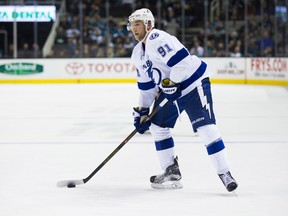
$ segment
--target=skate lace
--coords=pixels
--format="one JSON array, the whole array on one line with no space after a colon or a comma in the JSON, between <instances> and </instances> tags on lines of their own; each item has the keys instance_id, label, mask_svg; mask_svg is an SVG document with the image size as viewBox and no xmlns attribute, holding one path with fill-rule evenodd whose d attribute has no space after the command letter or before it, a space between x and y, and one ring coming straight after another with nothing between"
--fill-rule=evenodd
<instances>
[{"instance_id":1,"label":"skate lace","mask_svg":"<svg viewBox=\"0 0 288 216\"><path fill-rule=\"evenodd\" d=\"M234 182L234 181L230 175L228 174L230 173L227 173L223 174L220 176L222 180L225 185L226 186L232 182Z\"/></svg>"}]
</instances>

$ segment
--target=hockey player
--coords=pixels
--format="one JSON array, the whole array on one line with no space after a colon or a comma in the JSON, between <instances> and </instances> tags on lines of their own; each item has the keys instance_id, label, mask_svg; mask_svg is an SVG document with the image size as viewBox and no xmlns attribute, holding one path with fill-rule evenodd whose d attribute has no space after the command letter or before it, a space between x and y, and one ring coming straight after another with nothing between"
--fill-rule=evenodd
<instances>
[{"instance_id":1,"label":"hockey player","mask_svg":"<svg viewBox=\"0 0 288 216\"><path fill-rule=\"evenodd\" d=\"M209 74L206 63L194 55L190 55L188 50L181 44L177 38L161 30L154 28L154 17L149 9L143 8L136 11L130 15L128 20L127 29L132 32L135 38L139 43L134 47L131 59L135 65L137 74L137 82L140 94L138 107L133 108L134 125L139 133L142 134L149 129L154 139L157 152L161 166L164 171L163 174L151 176L150 180L152 188L158 189L169 188L182 188L181 179L181 173L179 169L178 160L174 152L174 142L169 129L173 128L179 115L184 110L187 114L191 122L194 132L197 132L205 145L209 156L220 178L228 191L234 191L238 185L230 173L225 150L225 146L220 133L215 123L215 119L209 79ZM160 90L162 91L155 103L158 104L166 97L168 101L156 114L150 121L141 121L149 112L149 108L153 103L155 98Z\"/></svg>"}]
</instances>

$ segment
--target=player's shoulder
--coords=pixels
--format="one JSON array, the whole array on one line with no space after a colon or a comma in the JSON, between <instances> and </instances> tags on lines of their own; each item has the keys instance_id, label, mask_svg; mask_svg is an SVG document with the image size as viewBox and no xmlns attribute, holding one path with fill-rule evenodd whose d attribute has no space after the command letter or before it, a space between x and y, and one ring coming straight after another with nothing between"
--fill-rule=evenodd
<instances>
[{"instance_id":1,"label":"player's shoulder","mask_svg":"<svg viewBox=\"0 0 288 216\"><path fill-rule=\"evenodd\" d=\"M170 37L170 36L167 32L157 29L153 29L150 33L147 38L147 42L152 44L157 43L165 38Z\"/></svg>"}]
</instances>

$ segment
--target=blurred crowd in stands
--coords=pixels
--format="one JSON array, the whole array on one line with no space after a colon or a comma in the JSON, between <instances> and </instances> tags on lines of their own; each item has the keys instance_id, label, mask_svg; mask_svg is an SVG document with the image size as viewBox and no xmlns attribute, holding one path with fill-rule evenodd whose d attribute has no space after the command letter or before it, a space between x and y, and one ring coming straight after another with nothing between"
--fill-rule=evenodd
<instances>
[{"instance_id":1,"label":"blurred crowd in stands","mask_svg":"<svg viewBox=\"0 0 288 216\"><path fill-rule=\"evenodd\" d=\"M245 9L244 0L233 0L229 1L228 17L222 4L219 14L215 13L213 19L204 19L204 1L197 0L193 1L183 1L163 0L159 6L159 1L145 0L110 0L108 5L106 0L82 0L81 7L78 0L66 0L66 7L59 17L60 21L56 31L56 35L53 46L48 55L43 57L51 58L75 58L130 57L133 48L136 43L131 33L126 30L126 25L128 17L135 9L146 7L152 11L156 19L156 27L164 30L178 37L184 43L191 53L203 57L254 57L258 56L267 57L277 56L288 57L287 44L287 20L281 16L276 16L274 1L263 0L263 5L260 5L260 0L248 0L247 11L247 15L245 17ZM23 42L18 53L18 58L42 57L38 44ZM278 1L285 5L287 1ZM247 21L247 28L245 28L245 21ZM183 37L183 28L186 34ZM220 1L223 5L226 1ZM109 10L107 13L107 6L109 6ZM79 10L79 5L82 10Z\"/></svg>"}]
</instances>

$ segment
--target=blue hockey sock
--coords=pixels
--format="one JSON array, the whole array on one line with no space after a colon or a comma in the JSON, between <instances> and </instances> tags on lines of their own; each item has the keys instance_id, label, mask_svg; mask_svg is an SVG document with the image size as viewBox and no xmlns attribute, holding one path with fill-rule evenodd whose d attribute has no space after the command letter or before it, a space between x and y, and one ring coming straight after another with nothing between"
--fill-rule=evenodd
<instances>
[{"instance_id":1,"label":"blue hockey sock","mask_svg":"<svg viewBox=\"0 0 288 216\"><path fill-rule=\"evenodd\" d=\"M155 141L155 144L159 160L161 167L164 170L173 163L175 155L174 150L174 142L172 137L169 138L161 141Z\"/></svg>"},{"instance_id":2,"label":"blue hockey sock","mask_svg":"<svg viewBox=\"0 0 288 216\"><path fill-rule=\"evenodd\" d=\"M216 153L224 149L225 147L224 143L223 143L222 139L220 140L219 140L207 146L206 146L208 154L209 155L215 154Z\"/></svg>"},{"instance_id":3,"label":"blue hockey sock","mask_svg":"<svg viewBox=\"0 0 288 216\"><path fill-rule=\"evenodd\" d=\"M159 141L155 141L156 150L159 151L174 147L174 141L172 137L169 138L165 140Z\"/></svg>"},{"instance_id":4,"label":"blue hockey sock","mask_svg":"<svg viewBox=\"0 0 288 216\"><path fill-rule=\"evenodd\" d=\"M217 140L217 141L207 146L206 146L208 154L218 174L222 174L228 172L229 170L229 168L226 154L224 142L221 140Z\"/></svg>"}]
</instances>

